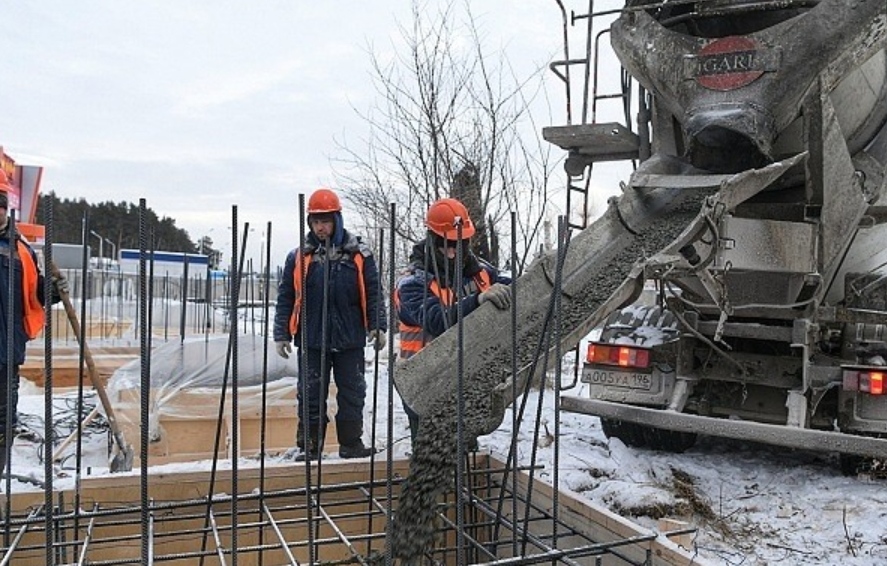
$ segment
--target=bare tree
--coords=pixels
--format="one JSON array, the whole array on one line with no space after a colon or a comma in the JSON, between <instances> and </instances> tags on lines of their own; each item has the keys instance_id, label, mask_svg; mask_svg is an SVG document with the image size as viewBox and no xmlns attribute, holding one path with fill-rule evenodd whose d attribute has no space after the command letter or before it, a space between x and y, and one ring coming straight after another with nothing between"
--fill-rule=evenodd
<instances>
[{"instance_id":1,"label":"bare tree","mask_svg":"<svg viewBox=\"0 0 887 566\"><path fill-rule=\"evenodd\" d=\"M356 145L340 142L341 157L334 159L338 186L349 201L364 212L364 230L373 235L390 224L390 203L396 203L395 232L402 247L396 252L402 260L413 242L425 238L424 214L432 201L449 195L465 202L478 229L473 241L476 253L498 265L503 244L510 255L510 212L516 212L517 258L516 273L521 271L536 246L547 204L552 165L548 145L543 143L529 106L543 92L542 67L519 79L503 52L490 56L467 1L460 5L461 26L454 1L433 9L431 3L413 2L411 26L400 26L401 35L389 59L370 49L373 81L379 99L368 111L357 110L368 126L368 137Z\"/></svg>"}]
</instances>

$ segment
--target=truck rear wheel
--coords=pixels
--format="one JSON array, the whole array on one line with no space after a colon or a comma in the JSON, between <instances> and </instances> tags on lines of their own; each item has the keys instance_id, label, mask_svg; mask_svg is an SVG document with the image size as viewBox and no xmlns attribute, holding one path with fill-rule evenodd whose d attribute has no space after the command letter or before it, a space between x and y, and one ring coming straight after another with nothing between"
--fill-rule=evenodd
<instances>
[{"instance_id":1,"label":"truck rear wheel","mask_svg":"<svg viewBox=\"0 0 887 566\"><path fill-rule=\"evenodd\" d=\"M866 458L857 455L847 454L840 454L839 457L840 468L843 475L848 476L855 476L865 469Z\"/></svg>"},{"instance_id":2,"label":"truck rear wheel","mask_svg":"<svg viewBox=\"0 0 887 566\"><path fill-rule=\"evenodd\" d=\"M697 439L697 434L656 428L629 422L601 418L602 429L607 438L617 438L628 446L639 448L648 447L652 449L677 453L681 453L692 447Z\"/></svg>"},{"instance_id":3,"label":"truck rear wheel","mask_svg":"<svg viewBox=\"0 0 887 566\"><path fill-rule=\"evenodd\" d=\"M641 426L634 423L611 419L601 418L602 429L607 438L616 438L620 440L628 446L635 447L642 447L646 446L646 439Z\"/></svg>"}]
</instances>

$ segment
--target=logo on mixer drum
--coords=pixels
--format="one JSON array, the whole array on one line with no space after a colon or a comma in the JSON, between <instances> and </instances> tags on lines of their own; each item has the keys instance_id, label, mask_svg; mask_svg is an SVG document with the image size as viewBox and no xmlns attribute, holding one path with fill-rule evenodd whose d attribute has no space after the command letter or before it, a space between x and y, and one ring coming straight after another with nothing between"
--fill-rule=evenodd
<instances>
[{"instance_id":1,"label":"logo on mixer drum","mask_svg":"<svg viewBox=\"0 0 887 566\"><path fill-rule=\"evenodd\" d=\"M744 87L759 78L770 66L772 58L766 50L761 50L756 42L746 37L733 36L715 40L705 45L693 59L695 63L695 77L698 83L704 87L712 90L727 91Z\"/></svg>"}]
</instances>

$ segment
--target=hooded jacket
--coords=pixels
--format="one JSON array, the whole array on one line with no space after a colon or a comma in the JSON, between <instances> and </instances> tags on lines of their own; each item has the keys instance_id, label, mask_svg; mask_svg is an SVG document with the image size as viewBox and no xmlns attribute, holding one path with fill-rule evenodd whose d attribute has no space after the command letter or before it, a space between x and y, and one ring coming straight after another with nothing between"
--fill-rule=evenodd
<instances>
[{"instance_id":1,"label":"hooded jacket","mask_svg":"<svg viewBox=\"0 0 887 566\"><path fill-rule=\"evenodd\" d=\"M465 317L479 306L479 295L494 283L511 284L510 279L499 274L498 270L490 264L478 258L465 247L462 272L461 292L454 280L456 275L454 262L444 258L440 252L424 242L420 242L413 247L406 275L399 280L394 295L401 335L401 357L408 358L457 322L459 309Z\"/></svg>"},{"instance_id":2,"label":"hooded jacket","mask_svg":"<svg viewBox=\"0 0 887 566\"><path fill-rule=\"evenodd\" d=\"M371 250L356 236L343 229L341 213L335 213L336 231L328 247L310 231L303 247L288 253L279 286L274 321L274 341L295 340L297 347L302 344L301 332L305 332L306 345L310 349L321 349L324 345L323 310L325 300L327 305L326 347L331 351L365 347L368 331L376 329L387 330L384 299L380 291L378 270ZM304 320L295 309L304 302ZM305 261L303 278L297 271ZM301 290L295 288L301 279ZM295 329L290 325L296 321Z\"/></svg>"},{"instance_id":3,"label":"hooded jacket","mask_svg":"<svg viewBox=\"0 0 887 566\"><path fill-rule=\"evenodd\" d=\"M43 322L43 313L42 308L44 301L43 277L38 268L37 259L32 249L22 240L18 238L14 269L10 270L11 260L9 237L5 228L0 234L0 364L6 365L10 362L17 366L24 363L27 342L37 335L42 328ZM7 313L11 303L14 309L12 335L13 351L11 357L7 349L7 337L10 330L7 326ZM15 281L13 286L14 298L10 300L8 283L11 272L14 273Z\"/></svg>"}]
</instances>

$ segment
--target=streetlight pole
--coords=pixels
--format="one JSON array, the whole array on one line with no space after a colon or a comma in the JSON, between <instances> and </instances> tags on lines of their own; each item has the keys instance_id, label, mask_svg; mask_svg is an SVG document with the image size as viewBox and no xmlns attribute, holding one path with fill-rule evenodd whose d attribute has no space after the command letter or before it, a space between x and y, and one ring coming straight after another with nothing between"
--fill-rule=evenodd
<instances>
[{"instance_id":1,"label":"streetlight pole","mask_svg":"<svg viewBox=\"0 0 887 566\"><path fill-rule=\"evenodd\" d=\"M94 236L98 239L99 243L99 257L103 257L103 245L104 239L101 235L90 229L90 234Z\"/></svg>"},{"instance_id":2,"label":"streetlight pole","mask_svg":"<svg viewBox=\"0 0 887 566\"><path fill-rule=\"evenodd\" d=\"M112 246L112 254L111 258L115 260L117 259L117 256L116 252L117 246L109 239L104 237L104 241L108 243L108 244Z\"/></svg>"}]
</instances>

